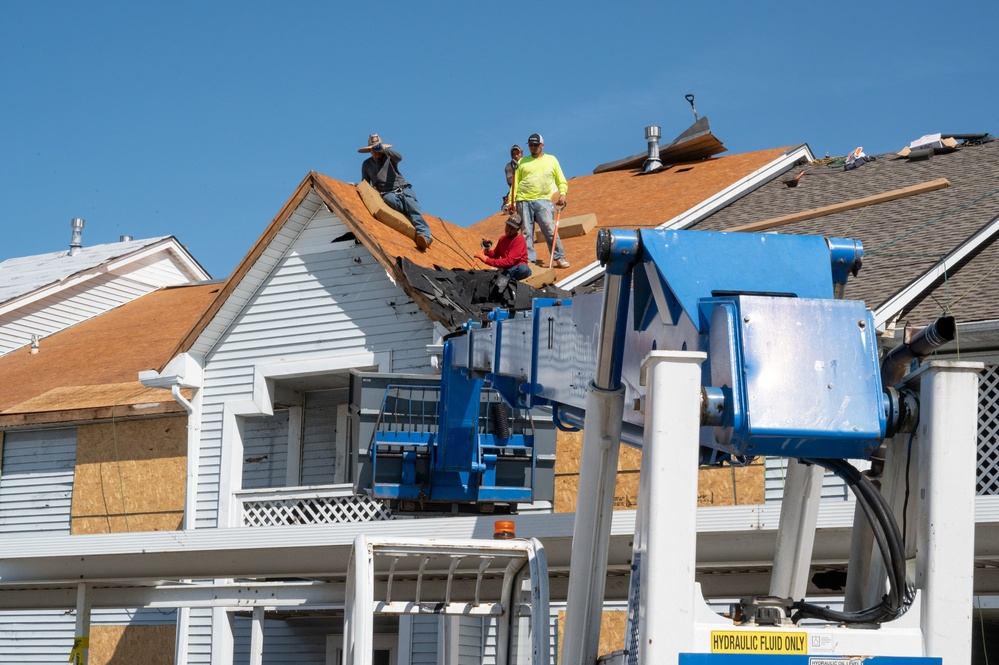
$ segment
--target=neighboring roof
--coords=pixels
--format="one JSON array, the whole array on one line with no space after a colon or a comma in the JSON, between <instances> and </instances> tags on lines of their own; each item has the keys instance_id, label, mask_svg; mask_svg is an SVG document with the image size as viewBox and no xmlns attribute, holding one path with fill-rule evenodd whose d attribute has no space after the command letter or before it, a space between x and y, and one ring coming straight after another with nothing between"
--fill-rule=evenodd
<instances>
[{"instance_id":1,"label":"neighboring roof","mask_svg":"<svg viewBox=\"0 0 999 665\"><path fill-rule=\"evenodd\" d=\"M4 304L48 286L56 285L69 279L92 271L112 261L125 259L155 245L169 245L173 249L179 248L185 260L199 273L197 280L209 279L208 275L171 235L146 239L104 244L81 248L75 255L70 255L68 250L24 257L12 258L0 262L0 304Z\"/></svg>"},{"instance_id":2,"label":"neighboring roof","mask_svg":"<svg viewBox=\"0 0 999 665\"><path fill-rule=\"evenodd\" d=\"M999 245L993 241L999 230L999 217L999 141L964 145L957 150L922 160L905 159L891 153L846 172L842 160L808 166L793 188L777 178L692 227L696 229L722 230L946 178L951 185L943 189L772 228L778 232L861 239L866 250L861 272L847 283L846 297L865 301L875 312L879 324L899 314L898 324L925 325L946 312L955 316L959 323L999 319ZM906 292L906 287L928 272L930 277ZM960 249L966 256L955 254Z\"/></svg>"},{"instance_id":3,"label":"neighboring roof","mask_svg":"<svg viewBox=\"0 0 999 665\"><path fill-rule=\"evenodd\" d=\"M220 284L211 282L159 289L112 310L42 339L37 354L32 354L26 348L0 358L0 379L4 387L0 394L0 427L54 420L39 413L75 411L88 418L100 417L99 408L165 402L164 410L173 411L177 406L168 392L150 390L137 382L140 371L159 367L170 360L177 342L193 324L219 291ZM120 417L136 413L121 407L114 415Z\"/></svg>"},{"instance_id":4,"label":"neighboring roof","mask_svg":"<svg viewBox=\"0 0 999 665\"><path fill-rule=\"evenodd\" d=\"M639 170L617 170L573 178L569 182L568 205L561 214L563 219L592 213L596 215L598 228L648 228L658 226L670 221L785 157L792 148L783 147L672 165L649 175L642 175ZM596 262L596 229L590 233L562 240L567 259L572 263L571 271L559 271L559 277L564 278ZM497 213L469 227L476 237L496 238L502 235L507 214ZM538 257L544 261L549 257L545 242L535 243ZM793 166L793 162L783 166L784 170ZM740 196L744 192L733 192L732 196Z\"/></svg>"}]
</instances>

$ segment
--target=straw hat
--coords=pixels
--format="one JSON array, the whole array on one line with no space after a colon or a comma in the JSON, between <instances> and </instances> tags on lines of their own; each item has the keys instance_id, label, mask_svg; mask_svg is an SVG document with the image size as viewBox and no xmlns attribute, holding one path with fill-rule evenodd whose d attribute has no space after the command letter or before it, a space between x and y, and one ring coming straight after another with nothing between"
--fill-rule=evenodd
<instances>
[{"instance_id":1,"label":"straw hat","mask_svg":"<svg viewBox=\"0 0 999 665\"><path fill-rule=\"evenodd\" d=\"M369 135L368 145L357 150L361 153L371 152L371 147L381 142L384 148L390 148L393 146L391 144L383 143L379 135L375 133Z\"/></svg>"}]
</instances>

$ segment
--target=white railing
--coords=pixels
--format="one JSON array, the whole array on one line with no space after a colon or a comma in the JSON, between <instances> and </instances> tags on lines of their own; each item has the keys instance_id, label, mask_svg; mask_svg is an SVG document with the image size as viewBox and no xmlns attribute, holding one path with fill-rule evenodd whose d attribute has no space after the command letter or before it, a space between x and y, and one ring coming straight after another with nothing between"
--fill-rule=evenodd
<instances>
[{"instance_id":1,"label":"white railing","mask_svg":"<svg viewBox=\"0 0 999 665\"><path fill-rule=\"evenodd\" d=\"M307 524L349 523L392 520L394 516L385 505L366 496L355 494L351 484L325 486L313 486L248 490L237 492L236 497L241 505L242 525L250 527Z\"/></svg>"}]
</instances>

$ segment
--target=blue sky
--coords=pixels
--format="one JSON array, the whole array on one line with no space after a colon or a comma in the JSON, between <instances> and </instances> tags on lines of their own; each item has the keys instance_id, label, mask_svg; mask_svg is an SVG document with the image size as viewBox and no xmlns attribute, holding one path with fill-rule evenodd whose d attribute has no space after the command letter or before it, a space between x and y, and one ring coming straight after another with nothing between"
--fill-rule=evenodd
<instances>
[{"instance_id":1,"label":"blue sky","mask_svg":"<svg viewBox=\"0 0 999 665\"><path fill-rule=\"evenodd\" d=\"M19 2L6 0L0 11L0 260L67 248L72 217L85 217L84 245L112 242L124 234L140 238L174 234L215 278L228 275L309 171L356 182L368 133L378 132L404 155L402 167L426 211L466 227L499 209L509 146L539 131L569 177L589 174L596 165L643 151L645 125L660 124L667 141L694 121L684 94L694 94L697 109L732 154L807 142L817 155L842 155L861 145L868 154L895 151L925 133L999 133L994 75L999 49L995 33L999 2L615 2L313 2Z\"/></svg>"}]
</instances>

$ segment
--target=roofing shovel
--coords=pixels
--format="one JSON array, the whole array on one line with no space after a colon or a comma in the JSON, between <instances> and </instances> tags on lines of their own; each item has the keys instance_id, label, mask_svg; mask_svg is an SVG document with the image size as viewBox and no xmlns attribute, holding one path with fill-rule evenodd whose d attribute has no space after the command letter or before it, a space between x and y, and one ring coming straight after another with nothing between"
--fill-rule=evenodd
<instances>
[{"instance_id":1,"label":"roofing shovel","mask_svg":"<svg viewBox=\"0 0 999 665\"><path fill-rule=\"evenodd\" d=\"M548 268L551 269L553 265L555 247L558 240L559 224L561 211L564 206L555 205L554 231L550 251L550 258Z\"/></svg>"}]
</instances>

